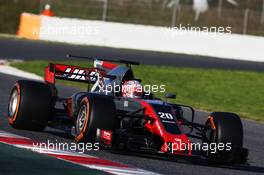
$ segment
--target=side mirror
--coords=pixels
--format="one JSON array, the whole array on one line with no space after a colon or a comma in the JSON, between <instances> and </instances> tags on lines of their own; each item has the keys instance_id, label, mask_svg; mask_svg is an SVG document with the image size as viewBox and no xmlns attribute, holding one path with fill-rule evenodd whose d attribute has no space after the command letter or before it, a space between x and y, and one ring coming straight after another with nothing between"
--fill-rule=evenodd
<instances>
[{"instance_id":1,"label":"side mirror","mask_svg":"<svg viewBox=\"0 0 264 175\"><path fill-rule=\"evenodd\" d=\"M165 98L176 99L176 94L168 93L166 93L165 96Z\"/></svg>"}]
</instances>

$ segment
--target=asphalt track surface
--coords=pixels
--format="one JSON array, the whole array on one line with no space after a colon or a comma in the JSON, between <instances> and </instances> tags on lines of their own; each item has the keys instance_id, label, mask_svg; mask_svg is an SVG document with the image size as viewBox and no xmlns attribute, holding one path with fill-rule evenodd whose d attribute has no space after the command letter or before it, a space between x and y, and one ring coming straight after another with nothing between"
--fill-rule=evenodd
<instances>
[{"instance_id":1,"label":"asphalt track surface","mask_svg":"<svg viewBox=\"0 0 264 175\"><path fill-rule=\"evenodd\" d=\"M105 150L95 151L87 151L86 154L94 155L114 161L121 162L136 167L155 172L163 174L182 174L186 175L191 174L212 174L216 175L229 174L229 175L234 174L242 175L251 174L264 174L264 152L263 148L264 142L264 125L259 123L243 120L245 140L244 142L244 146L249 149L249 165L237 166L232 167L208 165L206 161L198 159L190 161L181 159L180 158L170 159L163 158L144 155L139 155L131 153L114 153ZM12 129L8 124L6 116L8 100L10 91L14 83L21 78L10 76L11 75L0 74L0 129L16 134L30 138L34 140L46 143L48 141L55 143L68 143L74 141L62 132L48 128L43 132L36 132ZM68 96L79 90L68 87L59 86L59 96ZM198 122L204 121L207 114L202 112L197 112L196 117Z\"/></svg>"},{"instance_id":2,"label":"asphalt track surface","mask_svg":"<svg viewBox=\"0 0 264 175\"><path fill-rule=\"evenodd\" d=\"M12 38L0 38L0 59L17 59L32 60L36 59L38 60L42 59L49 60L63 60L67 59L65 54L71 53L71 54L94 57L96 58L121 59L138 61L144 64L163 65L182 67L210 68L222 69L235 70L243 70L264 71L264 63L245 61L241 61L225 59L220 59L208 57L192 56L175 54L167 53L163 53L147 51L141 51L122 49L118 49L102 47L88 46L79 46L60 43L56 43L24 40Z\"/></svg>"}]
</instances>

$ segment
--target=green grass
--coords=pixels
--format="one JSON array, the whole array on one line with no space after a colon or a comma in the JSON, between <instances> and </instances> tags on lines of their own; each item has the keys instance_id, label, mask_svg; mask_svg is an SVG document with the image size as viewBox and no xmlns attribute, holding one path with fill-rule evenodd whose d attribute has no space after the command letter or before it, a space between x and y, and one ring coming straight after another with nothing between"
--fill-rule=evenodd
<instances>
[{"instance_id":1,"label":"green grass","mask_svg":"<svg viewBox=\"0 0 264 175\"><path fill-rule=\"evenodd\" d=\"M264 122L263 93L264 95L264 73L260 72L240 71L222 70L208 69L186 68L169 67L159 66L142 65L134 68L135 76L143 80L143 84L155 84L159 85L164 84L166 85L166 92L172 92L177 94L177 99L173 102L187 104L199 109L207 111L225 111L238 113L242 117ZM28 62L15 63L11 63L11 65L17 68L38 74L39 75L43 76L44 73L43 68L47 65L48 61L26 61ZM63 61L65 63L83 66L91 66L91 63L77 61ZM86 88L86 85L80 84L72 84L71 82L63 81L68 85L74 85L82 88ZM156 94L160 97L164 96L164 94Z\"/></svg>"}]
</instances>

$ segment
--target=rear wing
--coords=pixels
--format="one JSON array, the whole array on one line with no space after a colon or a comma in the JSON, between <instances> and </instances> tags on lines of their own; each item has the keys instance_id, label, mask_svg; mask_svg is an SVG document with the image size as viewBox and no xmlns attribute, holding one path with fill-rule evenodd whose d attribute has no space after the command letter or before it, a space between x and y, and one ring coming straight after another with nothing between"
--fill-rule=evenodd
<instances>
[{"instance_id":1,"label":"rear wing","mask_svg":"<svg viewBox=\"0 0 264 175\"><path fill-rule=\"evenodd\" d=\"M64 80L73 81L83 82L90 83L94 84L97 80L99 76L103 76L107 73L105 71L98 68L84 68L76 66L61 64L56 64L50 63L45 69L45 80L47 83L54 84L56 79L60 79Z\"/></svg>"}]
</instances>

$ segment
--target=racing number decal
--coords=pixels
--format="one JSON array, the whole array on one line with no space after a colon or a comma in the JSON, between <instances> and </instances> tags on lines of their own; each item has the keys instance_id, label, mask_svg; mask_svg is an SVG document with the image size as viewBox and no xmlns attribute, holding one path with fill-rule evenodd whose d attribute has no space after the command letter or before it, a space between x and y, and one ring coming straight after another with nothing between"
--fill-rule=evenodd
<instances>
[{"instance_id":1,"label":"racing number decal","mask_svg":"<svg viewBox=\"0 0 264 175\"><path fill-rule=\"evenodd\" d=\"M174 119L172 114L170 113L158 112L159 117L162 119L170 119L170 120Z\"/></svg>"}]
</instances>

